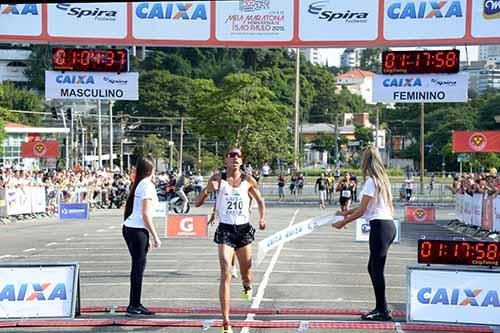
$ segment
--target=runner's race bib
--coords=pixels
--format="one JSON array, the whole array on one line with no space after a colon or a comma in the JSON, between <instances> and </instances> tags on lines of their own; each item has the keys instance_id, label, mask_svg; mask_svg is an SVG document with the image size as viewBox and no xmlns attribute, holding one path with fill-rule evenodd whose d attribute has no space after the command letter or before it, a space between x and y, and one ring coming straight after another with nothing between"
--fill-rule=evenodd
<instances>
[{"instance_id":1,"label":"runner's race bib","mask_svg":"<svg viewBox=\"0 0 500 333\"><path fill-rule=\"evenodd\" d=\"M341 196L344 198L350 198L351 196L351 191L347 190L343 190L341 193Z\"/></svg>"}]
</instances>

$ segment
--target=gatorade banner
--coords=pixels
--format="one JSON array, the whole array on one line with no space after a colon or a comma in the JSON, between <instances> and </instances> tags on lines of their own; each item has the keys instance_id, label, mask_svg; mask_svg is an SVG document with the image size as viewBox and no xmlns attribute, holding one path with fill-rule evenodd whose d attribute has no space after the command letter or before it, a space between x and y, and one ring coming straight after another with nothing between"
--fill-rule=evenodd
<instances>
[{"instance_id":1,"label":"gatorade banner","mask_svg":"<svg viewBox=\"0 0 500 333\"><path fill-rule=\"evenodd\" d=\"M59 154L59 146L57 141L36 141L32 142L21 142L21 154L23 158L58 158Z\"/></svg>"},{"instance_id":2,"label":"gatorade banner","mask_svg":"<svg viewBox=\"0 0 500 333\"><path fill-rule=\"evenodd\" d=\"M208 238L208 228L207 224L208 220L208 215L169 215L166 219L165 227L165 231L164 238Z\"/></svg>"},{"instance_id":3,"label":"gatorade banner","mask_svg":"<svg viewBox=\"0 0 500 333\"><path fill-rule=\"evenodd\" d=\"M435 224L435 207L417 207L405 206L405 222L408 223Z\"/></svg>"},{"instance_id":4,"label":"gatorade banner","mask_svg":"<svg viewBox=\"0 0 500 333\"><path fill-rule=\"evenodd\" d=\"M454 131L452 138L452 151L455 153L486 152L500 152L500 131Z\"/></svg>"},{"instance_id":5,"label":"gatorade banner","mask_svg":"<svg viewBox=\"0 0 500 333\"><path fill-rule=\"evenodd\" d=\"M270 236L260 241L258 245L257 266L261 263L268 252L273 249L278 247L280 245L306 235L327 224L332 224L345 219L342 216L330 215L312 218L286 228L281 230Z\"/></svg>"}]
</instances>

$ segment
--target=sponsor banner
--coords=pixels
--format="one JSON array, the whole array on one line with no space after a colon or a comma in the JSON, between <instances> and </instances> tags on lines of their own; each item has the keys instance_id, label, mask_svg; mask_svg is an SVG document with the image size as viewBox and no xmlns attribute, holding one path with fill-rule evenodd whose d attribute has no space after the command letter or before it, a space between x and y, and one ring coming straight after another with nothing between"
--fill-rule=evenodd
<instances>
[{"instance_id":1,"label":"sponsor banner","mask_svg":"<svg viewBox=\"0 0 500 333\"><path fill-rule=\"evenodd\" d=\"M55 37L73 37L77 36L80 38L125 38L127 34L127 3L113 2L115 3L66 3L48 4L48 35Z\"/></svg>"},{"instance_id":2,"label":"sponsor banner","mask_svg":"<svg viewBox=\"0 0 500 333\"><path fill-rule=\"evenodd\" d=\"M478 193L474 193L472 197L472 225L479 227L481 227L482 221L482 216L483 194Z\"/></svg>"},{"instance_id":3,"label":"sponsor banner","mask_svg":"<svg viewBox=\"0 0 500 333\"><path fill-rule=\"evenodd\" d=\"M45 98L64 99L88 99L121 100L138 100L138 73L134 72L116 74L99 72L92 73L86 72L67 72L45 71Z\"/></svg>"},{"instance_id":4,"label":"sponsor banner","mask_svg":"<svg viewBox=\"0 0 500 333\"><path fill-rule=\"evenodd\" d=\"M270 41L291 41L293 37L294 0L241 0L237 1L216 1L216 39L223 41L255 41L259 42Z\"/></svg>"},{"instance_id":5,"label":"sponsor banner","mask_svg":"<svg viewBox=\"0 0 500 333\"><path fill-rule=\"evenodd\" d=\"M385 0L384 13L384 37L388 40L403 40L442 39L461 38L465 37L467 9L467 0L450 0L444 1L422 0Z\"/></svg>"},{"instance_id":6,"label":"sponsor banner","mask_svg":"<svg viewBox=\"0 0 500 333\"><path fill-rule=\"evenodd\" d=\"M39 36L42 32L42 4L30 3L28 4L0 4L0 35L25 36Z\"/></svg>"},{"instance_id":7,"label":"sponsor banner","mask_svg":"<svg viewBox=\"0 0 500 333\"><path fill-rule=\"evenodd\" d=\"M467 152L500 152L500 131L454 131L452 137L452 151L455 153L460 152L462 153Z\"/></svg>"},{"instance_id":8,"label":"sponsor banner","mask_svg":"<svg viewBox=\"0 0 500 333\"><path fill-rule=\"evenodd\" d=\"M59 154L59 147L58 142L54 140L55 141L47 141L21 142L21 156L24 158L58 158Z\"/></svg>"},{"instance_id":9,"label":"sponsor banner","mask_svg":"<svg viewBox=\"0 0 500 333\"><path fill-rule=\"evenodd\" d=\"M160 217L165 218L168 214L168 203L165 201L158 201L153 211L153 217Z\"/></svg>"},{"instance_id":10,"label":"sponsor banner","mask_svg":"<svg viewBox=\"0 0 500 333\"><path fill-rule=\"evenodd\" d=\"M461 222L464 222L464 215L463 217L464 211L464 195L462 194L457 193L455 197L455 218Z\"/></svg>"},{"instance_id":11,"label":"sponsor banner","mask_svg":"<svg viewBox=\"0 0 500 333\"><path fill-rule=\"evenodd\" d=\"M469 225L472 225L473 221L473 199L472 195L464 194L464 215L463 213L464 220L463 222Z\"/></svg>"},{"instance_id":12,"label":"sponsor banner","mask_svg":"<svg viewBox=\"0 0 500 333\"><path fill-rule=\"evenodd\" d=\"M7 215L31 214L31 187L23 187L25 188L7 189L5 190L7 210Z\"/></svg>"},{"instance_id":13,"label":"sponsor banner","mask_svg":"<svg viewBox=\"0 0 500 333\"><path fill-rule=\"evenodd\" d=\"M306 1L300 1L299 22L299 38L304 41L342 41L365 40L374 40L378 38L379 7L377 2L372 0L359 0L355 1L333 0L308 0Z\"/></svg>"},{"instance_id":14,"label":"sponsor banner","mask_svg":"<svg viewBox=\"0 0 500 333\"><path fill-rule=\"evenodd\" d=\"M408 321L442 322L472 324L500 325L500 304L499 299L500 271L490 270L454 270L408 267L408 274L409 278Z\"/></svg>"},{"instance_id":15,"label":"sponsor banner","mask_svg":"<svg viewBox=\"0 0 500 333\"><path fill-rule=\"evenodd\" d=\"M46 195L45 188L43 187L32 187L31 190L31 212L34 213L45 213L46 211Z\"/></svg>"},{"instance_id":16,"label":"sponsor banner","mask_svg":"<svg viewBox=\"0 0 500 333\"><path fill-rule=\"evenodd\" d=\"M205 41L210 38L211 25L210 24L210 1L198 1L194 2L184 1L172 1L168 2L133 2L133 9L132 30L133 36L137 39L166 40L182 40Z\"/></svg>"},{"instance_id":17,"label":"sponsor banner","mask_svg":"<svg viewBox=\"0 0 500 333\"><path fill-rule=\"evenodd\" d=\"M425 207L405 206L405 222L408 223L433 224L435 223L435 207Z\"/></svg>"},{"instance_id":18,"label":"sponsor banner","mask_svg":"<svg viewBox=\"0 0 500 333\"><path fill-rule=\"evenodd\" d=\"M468 98L468 73L459 73L457 74L432 74L394 75L375 75L373 82L373 98L375 102L390 103L436 103L459 102L467 102Z\"/></svg>"},{"instance_id":19,"label":"sponsor banner","mask_svg":"<svg viewBox=\"0 0 500 333\"><path fill-rule=\"evenodd\" d=\"M89 215L89 208L88 203L61 203L59 206L59 210L58 215L60 220L71 219L88 219Z\"/></svg>"},{"instance_id":20,"label":"sponsor banner","mask_svg":"<svg viewBox=\"0 0 500 333\"><path fill-rule=\"evenodd\" d=\"M493 208L494 202L494 197L490 195L486 194L485 194L483 198L482 220L481 227L483 230L487 230L491 231L493 228L493 219L494 215L493 214L494 212Z\"/></svg>"},{"instance_id":21,"label":"sponsor banner","mask_svg":"<svg viewBox=\"0 0 500 333\"><path fill-rule=\"evenodd\" d=\"M169 215L166 219L165 227L165 231L164 238L208 238L208 227L207 225L208 219L207 215Z\"/></svg>"},{"instance_id":22,"label":"sponsor banner","mask_svg":"<svg viewBox=\"0 0 500 333\"><path fill-rule=\"evenodd\" d=\"M488 37L488 38L495 37L500 37L500 31L499 27L500 21L500 0L482 0L478 1L472 1L472 36L477 38Z\"/></svg>"},{"instance_id":23,"label":"sponsor banner","mask_svg":"<svg viewBox=\"0 0 500 333\"><path fill-rule=\"evenodd\" d=\"M361 218L360 218L356 220L355 241L360 242L367 242L369 241L370 229L370 224L365 219ZM396 235L394 241L394 243L399 243L400 241L400 223L399 219L393 219L396 229Z\"/></svg>"},{"instance_id":24,"label":"sponsor banner","mask_svg":"<svg viewBox=\"0 0 500 333\"><path fill-rule=\"evenodd\" d=\"M0 269L0 319L7 319L20 318L24 319L37 318L74 318L75 314L75 310L77 289L78 264L59 264L55 265L33 264L1 264Z\"/></svg>"},{"instance_id":25,"label":"sponsor banner","mask_svg":"<svg viewBox=\"0 0 500 333\"><path fill-rule=\"evenodd\" d=\"M493 207L493 230L498 231L500 231L500 196L497 195L494 200Z\"/></svg>"},{"instance_id":26,"label":"sponsor banner","mask_svg":"<svg viewBox=\"0 0 500 333\"><path fill-rule=\"evenodd\" d=\"M257 264L258 265L262 262L266 255L269 251L276 248L280 245L306 235L326 224L331 224L343 220L343 216L328 215L315 218L312 218L286 228L281 230L266 238L260 241L258 245Z\"/></svg>"}]
</instances>

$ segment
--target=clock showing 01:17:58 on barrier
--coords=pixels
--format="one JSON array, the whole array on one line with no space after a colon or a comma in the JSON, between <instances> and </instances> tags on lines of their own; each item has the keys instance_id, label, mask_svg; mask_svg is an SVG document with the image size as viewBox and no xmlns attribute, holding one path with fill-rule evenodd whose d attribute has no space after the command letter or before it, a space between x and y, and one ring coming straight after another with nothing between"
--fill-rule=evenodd
<instances>
[{"instance_id":1,"label":"clock showing 01:17:58 on barrier","mask_svg":"<svg viewBox=\"0 0 500 333\"><path fill-rule=\"evenodd\" d=\"M434 240L420 239L418 242L418 263L425 264L438 264L461 265L490 266L500 266L500 243L494 242L455 240Z\"/></svg>"}]
</instances>

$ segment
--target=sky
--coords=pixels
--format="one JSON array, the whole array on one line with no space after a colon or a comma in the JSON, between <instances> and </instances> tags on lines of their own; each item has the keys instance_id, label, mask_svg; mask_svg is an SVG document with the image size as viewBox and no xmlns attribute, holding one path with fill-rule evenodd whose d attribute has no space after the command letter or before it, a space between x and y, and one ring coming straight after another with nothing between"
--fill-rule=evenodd
<instances>
[{"instance_id":1,"label":"sky","mask_svg":"<svg viewBox=\"0 0 500 333\"><path fill-rule=\"evenodd\" d=\"M331 48L329 49L319 49L322 57L326 63L326 59L328 59L328 64L331 66L340 66L340 57L342 53L345 49L343 48L339 48L335 49ZM469 46L467 47L469 62L472 61L478 60L479 52L479 46ZM461 61L466 61L466 56L465 47L457 47L460 51ZM428 47L428 49L449 49L449 46L444 46L442 47ZM416 49L416 47L411 48L407 47L405 48L391 48L394 50L401 50Z\"/></svg>"}]
</instances>

